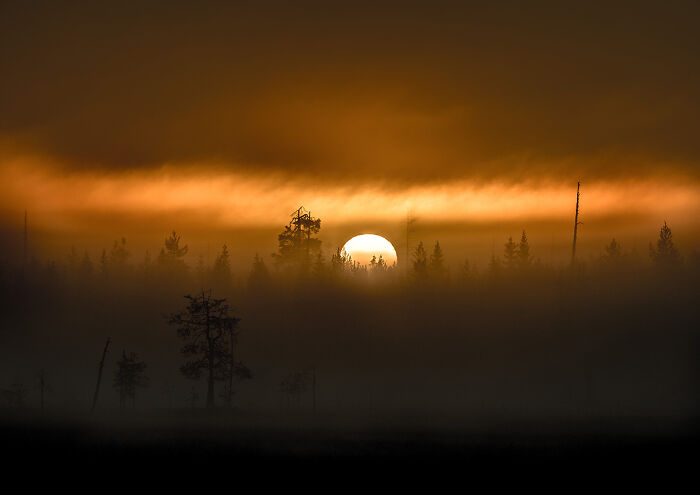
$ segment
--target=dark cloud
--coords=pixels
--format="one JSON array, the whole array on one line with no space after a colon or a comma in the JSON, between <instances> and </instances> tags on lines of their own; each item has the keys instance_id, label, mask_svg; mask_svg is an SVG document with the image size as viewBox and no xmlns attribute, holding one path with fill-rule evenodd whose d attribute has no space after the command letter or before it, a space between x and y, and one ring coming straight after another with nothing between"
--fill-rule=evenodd
<instances>
[{"instance_id":1,"label":"dark cloud","mask_svg":"<svg viewBox=\"0 0 700 495\"><path fill-rule=\"evenodd\" d=\"M586 174L598 177L658 172L672 164L672 171L696 175L700 156L700 64L697 2L664 4L640 2L569 4L555 2L524 6L508 2L443 3L328 6L321 4L288 5L203 2L141 2L137 4L3 3L0 19L0 133L3 141L21 150L46 154L70 166L118 169L158 166L165 162L217 161L239 169L297 171L327 177L374 177L409 181L441 178Z\"/></svg>"}]
</instances>

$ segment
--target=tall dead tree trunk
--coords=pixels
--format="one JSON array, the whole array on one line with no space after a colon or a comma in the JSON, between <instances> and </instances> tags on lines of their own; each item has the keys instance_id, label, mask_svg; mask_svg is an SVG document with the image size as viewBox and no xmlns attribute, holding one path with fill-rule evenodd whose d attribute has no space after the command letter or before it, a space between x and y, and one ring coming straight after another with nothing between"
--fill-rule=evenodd
<instances>
[{"instance_id":1,"label":"tall dead tree trunk","mask_svg":"<svg viewBox=\"0 0 700 495\"><path fill-rule=\"evenodd\" d=\"M578 220L579 212L580 187L580 180L577 183L577 195L575 215L575 220L573 238L572 252L571 263L573 266L575 263L576 248L577 236L577 228L580 223Z\"/></svg>"},{"instance_id":2,"label":"tall dead tree trunk","mask_svg":"<svg viewBox=\"0 0 700 495\"><path fill-rule=\"evenodd\" d=\"M91 412L94 412L97 402L100 388L103 369L106 356L111 339L107 338L105 346L103 351L102 358L99 364L97 381L92 404Z\"/></svg>"}]
</instances>

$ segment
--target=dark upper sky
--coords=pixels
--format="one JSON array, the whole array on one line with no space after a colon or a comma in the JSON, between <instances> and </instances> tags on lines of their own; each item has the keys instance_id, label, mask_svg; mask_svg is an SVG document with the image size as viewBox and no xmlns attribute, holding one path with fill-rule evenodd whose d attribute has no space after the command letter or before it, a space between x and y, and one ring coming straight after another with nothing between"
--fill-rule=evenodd
<instances>
[{"instance_id":1,"label":"dark upper sky","mask_svg":"<svg viewBox=\"0 0 700 495\"><path fill-rule=\"evenodd\" d=\"M479 177L505 179L584 176L605 179L668 171L698 176L700 152L700 5L696 2L538 2L526 7L524 2L391 2L379 7L374 3L340 2L254 2L248 5L230 2L113 2L25 2L2 2L0 20L0 145L5 154L39 153L70 168L118 169L149 168L167 163L218 163L236 170L302 172L333 181L349 177L407 182Z\"/></svg>"}]
</instances>

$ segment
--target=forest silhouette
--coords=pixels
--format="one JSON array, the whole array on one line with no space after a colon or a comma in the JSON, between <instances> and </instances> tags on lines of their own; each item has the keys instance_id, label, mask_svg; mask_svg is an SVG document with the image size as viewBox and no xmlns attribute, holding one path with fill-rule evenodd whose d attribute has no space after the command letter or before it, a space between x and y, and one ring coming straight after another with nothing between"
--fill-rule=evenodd
<instances>
[{"instance_id":1,"label":"forest silhouette","mask_svg":"<svg viewBox=\"0 0 700 495\"><path fill-rule=\"evenodd\" d=\"M329 452L375 456L381 453L461 455L486 448L503 458L521 455L512 451L512 435L517 434L526 454L549 452L551 441L564 442L558 451L580 456L593 455L601 442L628 459L643 459L658 447L656 438L682 440L700 411L698 399L697 334L700 257L697 252L675 244L669 223L649 235L648 254L629 250L614 237L596 256L558 266L542 258L524 230L506 238L483 267L463 255L463 263L449 266L439 240L415 240L397 264L388 265L379 257L362 266L338 246L324 246L320 219L300 207L279 234L277 252L256 254L245 271L235 270L227 243L209 265L201 255L195 264L187 264L187 233L169 232L160 247L138 259L124 236L119 238L95 260L77 248L55 259L39 259L26 248L20 262L3 261L0 279L2 328L0 335L0 421L4 437L16 451L56 458L69 446L79 459L103 452L132 458L161 448L188 459L232 456L250 461L260 455L324 456ZM634 438L636 443L620 443L619 438Z\"/></svg>"},{"instance_id":2,"label":"forest silhouette","mask_svg":"<svg viewBox=\"0 0 700 495\"><path fill-rule=\"evenodd\" d=\"M411 259L389 267L381 260L362 267L339 248L323 250L320 219L300 208L278 237L279 250L271 256L255 255L247 272L232 273L229 250L225 244L212 264L186 265L186 236L175 231L166 236L157 256L136 261L126 238L119 238L94 261L76 249L56 261L26 256L21 265L3 265L3 406L6 411L37 410L40 395L32 379L42 369L53 390L43 398L44 410L64 415L88 411L96 378L95 367L105 340L110 337L114 347L106 355L105 374L114 378L103 382L96 411L128 410L146 412L200 408L282 414L303 414L314 410L362 418L386 417L398 421L446 416L460 425L478 417L662 416L691 417L698 412L695 357L699 260L696 250L682 257L665 222L645 256L627 251L614 237L595 260L554 267L541 258L523 230L517 238L508 237L486 266L478 267L465 256L462 266L447 266L439 241L411 245Z\"/></svg>"}]
</instances>

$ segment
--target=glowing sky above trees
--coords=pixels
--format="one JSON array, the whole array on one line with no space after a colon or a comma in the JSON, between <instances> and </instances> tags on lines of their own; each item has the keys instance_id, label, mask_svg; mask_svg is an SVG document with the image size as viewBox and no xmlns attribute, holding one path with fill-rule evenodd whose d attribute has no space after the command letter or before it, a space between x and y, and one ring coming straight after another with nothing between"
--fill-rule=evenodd
<instances>
[{"instance_id":1,"label":"glowing sky above trees","mask_svg":"<svg viewBox=\"0 0 700 495\"><path fill-rule=\"evenodd\" d=\"M26 207L36 228L130 236L149 216L160 237L174 227L224 229L285 224L289 213L303 203L326 222L354 224L336 231L335 244L379 221L399 224L410 211L426 222L514 222L527 227L568 218L575 181L582 180L584 228L623 232L633 223L645 231L668 219L681 238L697 234L700 190L700 65L697 3L624 2L591 4L492 2L418 3L274 4L199 2L195 4L144 1L137 5L39 2L2 3L0 15L0 223L17 226ZM490 243L496 246L504 232L497 231Z\"/></svg>"}]
</instances>

